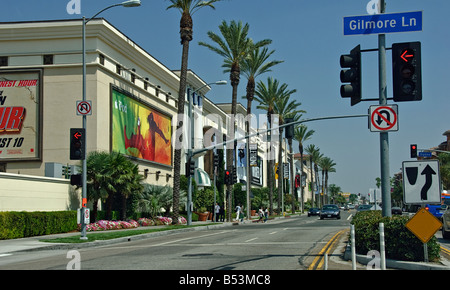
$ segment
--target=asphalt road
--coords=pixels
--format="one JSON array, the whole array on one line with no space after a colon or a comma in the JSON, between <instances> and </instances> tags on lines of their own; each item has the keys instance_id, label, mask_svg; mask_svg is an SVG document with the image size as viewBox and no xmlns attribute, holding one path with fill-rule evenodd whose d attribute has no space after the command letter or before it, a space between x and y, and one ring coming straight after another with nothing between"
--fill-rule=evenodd
<instances>
[{"instance_id":1,"label":"asphalt road","mask_svg":"<svg viewBox=\"0 0 450 290\"><path fill-rule=\"evenodd\" d=\"M341 230L349 228L348 212L341 211L342 216L341 220L331 219L319 220L317 216L311 217L304 216L269 221L268 223L255 223L243 224L210 230L186 232L140 240L133 240L123 243L71 250L48 250L33 252L18 252L0 259L0 269L17 269L38 270L49 269L116 270L299 270L308 269L317 255L328 243L333 236Z\"/></svg>"}]
</instances>

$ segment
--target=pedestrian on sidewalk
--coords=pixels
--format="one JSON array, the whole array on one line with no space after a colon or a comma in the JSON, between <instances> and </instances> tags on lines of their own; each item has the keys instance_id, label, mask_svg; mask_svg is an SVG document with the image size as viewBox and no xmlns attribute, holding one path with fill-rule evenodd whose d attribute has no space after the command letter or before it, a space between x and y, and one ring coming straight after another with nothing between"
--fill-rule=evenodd
<instances>
[{"instance_id":1,"label":"pedestrian on sidewalk","mask_svg":"<svg viewBox=\"0 0 450 290\"><path fill-rule=\"evenodd\" d=\"M266 223L268 219L269 211L268 213L268 208L266 207L264 212L265 220L264 218L264 223Z\"/></svg>"},{"instance_id":2,"label":"pedestrian on sidewalk","mask_svg":"<svg viewBox=\"0 0 450 290\"><path fill-rule=\"evenodd\" d=\"M240 218L241 206L238 204L235 209L236 211L236 219L234 220L239 221Z\"/></svg>"},{"instance_id":3,"label":"pedestrian on sidewalk","mask_svg":"<svg viewBox=\"0 0 450 290\"><path fill-rule=\"evenodd\" d=\"M215 215L214 213L215 220L214 218L215 222L218 222L219 217L220 213L220 209L221 209L220 205L217 203L216 203L214 211Z\"/></svg>"},{"instance_id":4,"label":"pedestrian on sidewalk","mask_svg":"<svg viewBox=\"0 0 450 290\"><path fill-rule=\"evenodd\" d=\"M222 204L220 205L219 214L219 220L220 222L224 222L225 216L224 205Z\"/></svg>"},{"instance_id":5,"label":"pedestrian on sidewalk","mask_svg":"<svg viewBox=\"0 0 450 290\"><path fill-rule=\"evenodd\" d=\"M264 214L263 208L260 208L259 211L259 218L258 222L263 222Z\"/></svg>"}]
</instances>

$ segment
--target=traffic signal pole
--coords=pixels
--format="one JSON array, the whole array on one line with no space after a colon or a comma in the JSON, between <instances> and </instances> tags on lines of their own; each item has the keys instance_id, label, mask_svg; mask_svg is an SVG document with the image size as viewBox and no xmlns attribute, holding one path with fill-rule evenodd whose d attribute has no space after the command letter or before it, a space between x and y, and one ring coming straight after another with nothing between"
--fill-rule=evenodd
<instances>
[{"instance_id":1,"label":"traffic signal pole","mask_svg":"<svg viewBox=\"0 0 450 290\"><path fill-rule=\"evenodd\" d=\"M382 216L391 217L391 207L390 184L389 161L389 139L388 132L380 132L380 155L381 177L381 184L382 206ZM379 66L379 105L387 105L387 95L386 72L386 39L385 34L378 34L378 44ZM385 0L379 0L380 6L380 13L385 13Z\"/></svg>"}]
</instances>

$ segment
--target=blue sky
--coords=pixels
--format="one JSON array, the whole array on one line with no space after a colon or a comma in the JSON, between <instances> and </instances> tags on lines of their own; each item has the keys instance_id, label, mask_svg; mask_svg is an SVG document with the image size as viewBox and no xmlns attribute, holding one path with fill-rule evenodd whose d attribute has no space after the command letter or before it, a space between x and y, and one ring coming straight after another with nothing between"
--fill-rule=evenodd
<instances>
[{"instance_id":1,"label":"blue sky","mask_svg":"<svg viewBox=\"0 0 450 290\"><path fill-rule=\"evenodd\" d=\"M378 102L362 102L351 108L349 99L340 98L339 57L360 43L362 49L378 48L378 39L377 35L343 36L343 16L367 15L366 6L369 0L320 0L314 1L296 0L225 0L215 4L216 9L204 8L194 14L194 38L190 46L189 68L207 82L228 79L228 75L222 72L222 58L197 43L200 41L210 42L206 34L208 30L218 33L218 25L223 21L240 20L250 25L250 35L255 41L268 38L273 40L270 48L276 50L272 58L285 61L259 79L266 80L270 75L298 92L292 96L302 103L302 109L307 111L304 118L360 114L365 114L370 106ZM399 131L389 133L391 175L400 171L403 161L409 160L409 144L417 143L419 148L428 148L436 146L446 138L441 134L450 129L449 112L450 82L448 48L450 44L450 16L450 1L444 0L386 0L386 13L416 11L423 10L423 31L391 34L386 35L387 48L397 42L421 41L422 45L422 74L423 100L419 102L396 103L399 108ZM330 183L336 183L344 192L365 193L375 186L375 178L380 176L379 133L370 132L365 118L310 122L306 125L315 132L312 139L306 143L318 146L323 154L331 158L337 163L336 172L330 175ZM171 2L163 0L141 0L143 5L138 8L116 8L103 12L102 16L170 69L179 70L181 62L181 48L179 34L180 13L176 10L165 10ZM1 22L79 18L83 16L90 17L103 8L122 0L81 0L81 15L69 15L66 10L67 0L1 0L8 11L2 15ZM363 98L378 98L378 56L376 52L367 52L362 55L363 77ZM216 102L231 102L231 85L223 86L213 86L207 97ZM388 97L392 97L391 52L386 54ZM246 79L241 77L239 98L245 106L247 101L240 99L245 94Z\"/></svg>"}]
</instances>

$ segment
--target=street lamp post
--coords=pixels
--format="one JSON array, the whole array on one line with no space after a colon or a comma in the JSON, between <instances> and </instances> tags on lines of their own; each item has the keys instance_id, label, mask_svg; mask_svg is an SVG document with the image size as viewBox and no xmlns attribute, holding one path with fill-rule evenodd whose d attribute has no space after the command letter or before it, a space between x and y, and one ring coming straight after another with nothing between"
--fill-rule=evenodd
<instances>
[{"instance_id":1,"label":"street lamp post","mask_svg":"<svg viewBox=\"0 0 450 290\"><path fill-rule=\"evenodd\" d=\"M188 95L188 116L190 120L189 125L190 123L190 130L191 138L189 138L190 142L189 142L187 153L187 162L190 162L194 155L193 153L194 147L194 119L192 106L193 106L192 98L195 93L208 86L213 84L218 85L226 85L228 81L224 80L219 81L203 85L203 86L193 91L192 94ZM188 176L188 185L187 208L187 224L189 227L192 223L192 211L191 207L192 201L192 176L190 173L186 172Z\"/></svg>"},{"instance_id":2,"label":"street lamp post","mask_svg":"<svg viewBox=\"0 0 450 290\"><path fill-rule=\"evenodd\" d=\"M82 65L83 69L82 76L82 99L84 103L86 100L86 26L88 22L97 16L101 13L111 8L119 6L126 7L137 7L141 5L141 0L129 0L121 3L112 5L105 8L100 11L92 17L86 20L83 16L82 23ZM84 209L86 207L87 193L87 177L86 175L87 171L87 167L86 156L82 161L82 208ZM84 221L84 216L85 212L82 209L81 214L81 238L79 239L87 240L86 231L86 225ZM86 116L85 113L82 117L82 126L86 131ZM86 152L86 140L84 144ZM86 134L85 141L87 138L87 132Z\"/></svg>"}]
</instances>

